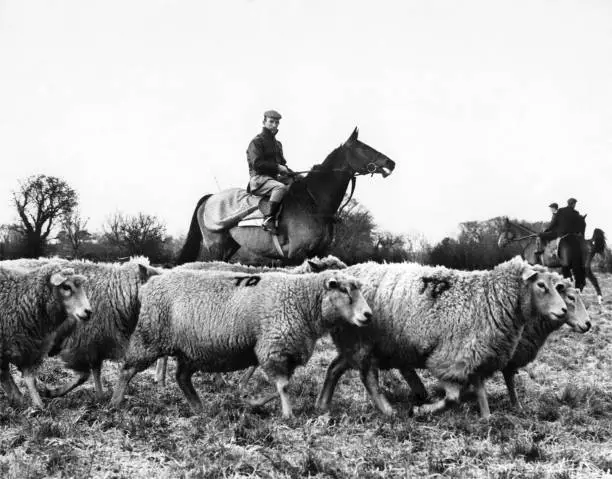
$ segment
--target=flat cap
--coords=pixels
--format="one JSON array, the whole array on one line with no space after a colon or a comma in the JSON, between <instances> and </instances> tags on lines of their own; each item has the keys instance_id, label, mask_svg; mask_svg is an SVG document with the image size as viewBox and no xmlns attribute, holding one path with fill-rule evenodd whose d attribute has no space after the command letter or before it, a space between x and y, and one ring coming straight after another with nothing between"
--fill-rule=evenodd
<instances>
[{"instance_id":1,"label":"flat cap","mask_svg":"<svg viewBox=\"0 0 612 479\"><path fill-rule=\"evenodd\" d=\"M282 117L280 113L274 110L269 110L264 112L264 117L274 118L275 119L279 119L279 121Z\"/></svg>"},{"instance_id":2,"label":"flat cap","mask_svg":"<svg viewBox=\"0 0 612 479\"><path fill-rule=\"evenodd\" d=\"M578 203L576 199L572 197L567 200L567 204L569 205Z\"/></svg>"},{"instance_id":3,"label":"flat cap","mask_svg":"<svg viewBox=\"0 0 612 479\"><path fill-rule=\"evenodd\" d=\"M549 203L549 208L557 208L557 209L559 208L558 203L554 202L550 204Z\"/></svg>"}]
</instances>

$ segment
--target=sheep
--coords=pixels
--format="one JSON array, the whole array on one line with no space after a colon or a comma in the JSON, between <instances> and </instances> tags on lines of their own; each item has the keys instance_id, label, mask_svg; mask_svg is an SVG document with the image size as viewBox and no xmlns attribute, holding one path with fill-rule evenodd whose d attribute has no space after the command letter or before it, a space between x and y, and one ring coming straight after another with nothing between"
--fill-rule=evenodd
<instances>
[{"instance_id":1,"label":"sheep","mask_svg":"<svg viewBox=\"0 0 612 479\"><path fill-rule=\"evenodd\" d=\"M298 274L328 270L336 270L348 268L346 264L338 258L332 255L323 258L315 257L306 260L298 266L288 267L279 267L257 266L245 265L238 263L229 263L221 261L203 262L189 262L175 267L174 270L184 269L193 270L220 271L226 271L255 274L266 272L281 272Z\"/></svg>"},{"instance_id":2,"label":"sheep","mask_svg":"<svg viewBox=\"0 0 612 479\"><path fill-rule=\"evenodd\" d=\"M566 279L566 290L561 294L567 306L568 312L565 318L552 320L540 315L533 321L527 323L512 357L502 369L503 375L511 403L515 407L522 408L515 390L514 377L517 372L535 359L539 351L550 334L565 324L571 326L574 331L580 333L586 333L591 327L590 319L579 290L571 286L570 281Z\"/></svg>"},{"instance_id":3,"label":"sheep","mask_svg":"<svg viewBox=\"0 0 612 479\"><path fill-rule=\"evenodd\" d=\"M139 311L138 289L152 276L160 274L161 270L150 267L148 258L137 256L124 263L95 263L84 260L76 260L70 261L58 258L41 258L37 260L20 259L0 263L11 267L15 265L25 266L31 269L50 263L61 264L89 277L88 291L96 321L86 324L66 324L59 328L48 356L59 355L67 367L76 372L77 376L74 380L64 385L53 388L43 387L43 394L48 397L58 397L66 394L87 381L92 371L96 396L101 400L104 394L101 379L101 372L103 360L120 360L129 342L129 337L135 326Z\"/></svg>"},{"instance_id":4,"label":"sheep","mask_svg":"<svg viewBox=\"0 0 612 479\"><path fill-rule=\"evenodd\" d=\"M174 268L179 269L214 271L228 271L253 274L265 272L283 272L297 274L313 272L319 272L327 270L338 270L347 268L346 264L336 257L332 255L323 258L315 257L306 260L301 264L295 267L283 268L249 266L240 264L219 261L207 262L195 262L185 263ZM157 362L155 377L155 382L163 386L165 385L167 366L167 357L162 357ZM251 367L240 380L240 388L244 387L251 377L257 367Z\"/></svg>"},{"instance_id":5,"label":"sheep","mask_svg":"<svg viewBox=\"0 0 612 479\"><path fill-rule=\"evenodd\" d=\"M87 322L91 316L91 306L83 285L87 282L85 277L62 265L51 263L34 270L0 267L0 379L11 403L22 403L23 397L10 374L9 363L15 364L22 373L34 405L43 409L42 400L36 388L36 371L52 345L55 331L63 324L73 322Z\"/></svg>"},{"instance_id":6,"label":"sheep","mask_svg":"<svg viewBox=\"0 0 612 479\"><path fill-rule=\"evenodd\" d=\"M573 287L570 279L564 279L565 287L559 291L567 307L567 313L563 318L552 320L545 316L538 314L533 321L528 321L524 328L516 348L510 360L501 370L503 374L511 403L515 407L522 408L517 396L514 384L514 377L518 370L533 361L550 334L565 324L570 325L576 333L586 333L591 327L590 319L579 290ZM402 374L419 400L423 400L427 395L425 387L414 369L406 368L402 370Z\"/></svg>"},{"instance_id":7,"label":"sheep","mask_svg":"<svg viewBox=\"0 0 612 479\"><path fill-rule=\"evenodd\" d=\"M344 326L332 330L331 335L339 353L329 366L324 385L317 401L319 409L327 409L338 379L350 367L359 368L362 382L376 407L385 414L392 414L393 410L378 388L377 369L397 368L411 385L416 384L417 396L425 397L424 388L413 368L427 368L442 382L447 396L440 401L417 408L416 413L439 411L458 400L461 389L469 384L475 385L481 417L490 416L484 385L485 379L508 362L517 344L525 324L539 313L554 320L565 316L567 308L558 290L565 287L560 276L532 266L518 257L487 271L467 272L415 264L383 264L367 263L349 267L346 271L362 281L366 299L373 309L375 319L369 327L359 330Z\"/></svg>"},{"instance_id":8,"label":"sheep","mask_svg":"<svg viewBox=\"0 0 612 479\"><path fill-rule=\"evenodd\" d=\"M148 266L148 261L134 259L123 264L109 263L96 263L78 260L65 263L89 278L88 293L93 306L93 313L96 320L86 324L77 324L73 332L64 339L62 330L49 355L58 354L66 366L78 375L74 380L64 385L46 389L45 394L50 397L58 397L66 394L87 381L91 372L93 376L95 392L98 399L102 398L104 394L101 378L102 363L106 360L118 360L122 358L137 321L140 307L138 295L139 289L153 276L160 274L160 270Z\"/></svg>"},{"instance_id":9,"label":"sheep","mask_svg":"<svg viewBox=\"0 0 612 479\"><path fill-rule=\"evenodd\" d=\"M371 318L371 310L363 298L358 280L339 272L327 272L299 275L273 272L256 275L245 275L240 273L175 270L151 279L142 289L140 317L127 351L119 382L112 397L111 406L118 406L122 401L129 382L137 372L142 371L158 358L165 355L175 356L177 360L176 379L193 411L201 411L201 402L191 382L191 376L197 370L212 372L234 371L259 364L276 386L277 393L257 401L251 401L251 405L262 405L280 394L283 417L290 417L293 413L285 388L296 366L305 364L312 354L316 340L338 322L345 321L357 326L365 325Z\"/></svg>"}]
</instances>

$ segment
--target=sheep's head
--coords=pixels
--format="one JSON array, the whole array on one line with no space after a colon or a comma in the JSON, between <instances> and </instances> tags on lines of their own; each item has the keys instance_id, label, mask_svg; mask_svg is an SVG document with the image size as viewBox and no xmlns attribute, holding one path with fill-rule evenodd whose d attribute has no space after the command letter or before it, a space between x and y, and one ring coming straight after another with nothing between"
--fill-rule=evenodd
<instances>
[{"instance_id":1,"label":"sheep's head","mask_svg":"<svg viewBox=\"0 0 612 479\"><path fill-rule=\"evenodd\" d=\"M564 282L564 289L560 293L567 307L566 323L572 327L575 332L584 333L588 331L591 327L590 318L583 301L579 290L573 287L573 286L569 280L565 279Z\"/></svg>"},{"instance_id":2,"label":"sheep's head","mask_svg":"<svg viewBox=\"0 0 612 479\"><path fill-rule=\"evenodd\" d=\"M561 294L566 288L563 278L559 274L549 271L542 267L532 266L528 266L523 269L522 279L528 289L528 293L525 298L527 301L526 309L528 312L528 317L534 317L538 314L549 320L556 321L561 319L565 320L567 313L567 306Z\"/></svg>"},{"instance_id":3,"label":"sheep's head","mask_svg":"<svg viewBox=\"0 0 612 479\"><path fill-rule=\"evenodd\" d=\"M337 317L351 324L358 326L366 326L370 321L372 316L372 312L363 295L361 289L361 283L356 279L344 274L335 273L325 275L325 292L323 300L323 306L324 316L331 317L329 316Z\"/></svg>"},{"instance_id":4,"label":"sheep's head","mask_svg":"<svg viewBox=\"0 0 612 479\"><path fill-rule=\"evenodd\" d=\"M73 269L66 268L52 274L49 279L49 282L54 296L59 303L66 317L84 321L90 320L91 315L91 308L90 303L83 286L86 282L86 278L80 274L75 274Z\"/></svg>"},{"instance_id":5,"label":"sheep's head","mask_svg":"<svg viewBox=\"0 0 612 479\"><path fill-rule=\"evenodd\" d=\"M306 270L313 272L320 272L326 270L338 270L347 268L346 264L338 258L332 255L328 255L327 257L323 258L314 257L309 259L305 261Z\"/></svg>"}]
</instances>

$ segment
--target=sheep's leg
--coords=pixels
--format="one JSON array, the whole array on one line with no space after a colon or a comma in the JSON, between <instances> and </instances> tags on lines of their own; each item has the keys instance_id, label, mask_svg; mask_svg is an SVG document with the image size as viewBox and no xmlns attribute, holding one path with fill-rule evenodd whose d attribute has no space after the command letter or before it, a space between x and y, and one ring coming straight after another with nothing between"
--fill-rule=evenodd
<instances>
[{"instance_id":1,"label":"sheep's leg","mask_svg":"<svg viewBox=\"0 0 612 479\"><path fill-rule=\"evenodd\" d=\"M168 356L163 357L158 359L156 367L155 380L156 383L161 386L164 387L166 383L166 378L167 368Z\"/></svg>"},{"instance_id":2,"label":"sheep's leg","mask_svg":"<svg viewBox=\"0 0 612 479\"><path fill-rule=\"evenodd\" d=\"M262 406L273 400L279 396L278 390L274 392L266 395L263 395L257 398L245 398L245 400L250 406L257 407Z\"/></svg>"},{"instance_id":3,"label":"sheep's leg","mask_svg":"<svg viewBox=\"0 0 612 479\"><path fill-rule=\"evenodd\" d=\"M482 378L478 378L473 383L476 391L477 401L479 408L481 418L486 419L490 416L490 412L485 386L484 380Z\"/></svg>"},{"instance_id":4,"label":"sheep's leg","mask_svg":"<svg viewBox=\"0 0 612 479\"><path fill-rule=\"evenodd\" d=\"M187 361L177 358L176 377L177 382L192 410L196 413L201 412L203 408L201 401L192 383L191 378L196 369L190 367Z\"/></svg>"},{"instance_id":5,"label":"sheep's leg","mask_svg":"<svg viewBox=\"0 0 612 479\"><path fill-rule=\"evenodd\" d=\"M93 376L94 386L97 398L100 400L104 398L104 390L101 379L101 363L100 365L92 366L91 371L92 369Z\"/></svg>"},{"instance_id":6,"label":"sheep's leg","mask_svg":"<svg viewBox=\"0 0 612 479\"><path fill-rule=\"evenodd\" d=\"M90 371L80 371L76 379L62 386L59 386L55 388L46 388L45 396L52 398L59 397L63 396L74 389L87 381L90 375Z\"/></svg>"},{"instance_id":7,"label":"sheep's leg","mask_svg":"<svg viewBox=\"0 0 612 479\"><path fill-rule=\"evenodd\" d=\"M348 360L341 355L337 355L328 367L324 383L316 402L316 408L324 411L328 409L335 389L339 380L346 370L350 369L350 364Z\"/></svg>"},{"instance_id":8,"label":"sheep's leg","mask_svg":"<svg viewBox=\"0 0 612 479\"><path fill-rule=\"evenodd\" d=\"M130 344L126 353L122 370L110 403L111 407L117 407L123 400L129 383L136 374L146 369L159 358L167 354L167 351L157 349L153 349L144 344L142 337L136 332L130 340Z\"/></svg>"},{"instance_id":9,"label":"sheep's leg","mask_svg":"<svg viewBox=\"0 0 612 479\"><path fill-rule=\"evenodd\" d=\"M2 364L0 368L0 381L8 397L9 402L15 405L19 405L23 403L23 395L14 381L13 377L10 371L8 362Z\"/></svg>"},{"instance_id":10,"label":"sheep's leg","mask_svg":"<svg viewBox=\"0 0 612 479\"><path fill-rule=\"evenodd\" d=\"M459 402L461 390L461 385L454 383L444 382L443 384L445 391L445 397L431 404L427 404L414 408L415 415L429 413L436 413L444 410L453 404L457 404Z\"/></svg>"},{"instance_id":11,"label":"sheep's leg","mask_svg":"<svg viewBox=\"0 0 612 479\"><path fill-rule=\"evenodd\" d=\"M384 394L380 392L378 377L378 371L376 368L372 368L371 365L367 365L360 370L361 379L370 397L376 408L386 415L391 415L395 412L389 403Z\"/></svg>"},{"instance_id":12,"label":"sheep's leg","mask_svg":"<svg viewBox=\"0 0 612 479\"><path fill-rule=\"evenodd\" d=\"M240 390L244 389L256 370L258 366L251 366L243 375L239 381L238 385Z\"/></svg>"},{"instance_id":13,"label":"sheep's leg","mask_svg":"<svg viewBox=\"0 0 612 479\"><path fill-rule=\"evenodd\" d=\"M410 368L404 368L399 370L401 374L408 384L412 391L415 398L418 402L422 403L428 398L428 393L423 383L418 375L414 369Z\"/></svg>"},{"instance_id":14,"label":"sheep's leg","mask_svg":"<svg viewBox=\"0 0 612 479\"><path fill-rule=\"evenodd\" d=\"M38 391L36 387L36 374L34 370L30 369L24 369L23 374L24 380L31 397L32 401L37 408L43 409L44 407L42 400Z\"/></svg>"},{"instance_id":15,"label":"sheep's leg","mask_svg":"<svg viewBox=\"0 0 612 479\"><path fill-rule=\"evenodd\" d=\"M515 386L515 377L516 371L508 369L504 369L503 372L504 379L506 384L511 404L518 409L523 409L518 397Z\"/></svg>"},{"instance_id":16,"label":"sheep's leg","mask_svg":"<svg viewBox=\"0 0 612 479\"><path fill-rule=\"evenodd\" d=\"M285 376L277 376L275 380L276 392L256 398L247 399L246 402L252 406L262 406L279 396L281 400L282 416L285 418L293 417L292 407L287 392L289 378Z\"/></svg>"},{"instance_id":17,"label":"sheep's leg","mask_svg":"<svg viewBox=\"0 0 612 479\"><path fill-rule=\"evenodd\" d=\"M282 416L287 419L293 417L292 407L289 398L287 391L288 384L289 378L283 376L276 379L276 386L278 394L280 395L282 411Z\"/></svg>"},{"instance_id":18,"label":"sheep's leg","mask_svg":"<svg viewBox=\"0 0 612 479\"><path fill-rule=\"evenodd\" d=\"M133 366L127 368L125 364L122 370L116 387L110 402L110 405L114 407L118 406L123 400L128 387L129 383L132 379L137 373L145 368L140 369Z\"/></svg>"}]
</instances>

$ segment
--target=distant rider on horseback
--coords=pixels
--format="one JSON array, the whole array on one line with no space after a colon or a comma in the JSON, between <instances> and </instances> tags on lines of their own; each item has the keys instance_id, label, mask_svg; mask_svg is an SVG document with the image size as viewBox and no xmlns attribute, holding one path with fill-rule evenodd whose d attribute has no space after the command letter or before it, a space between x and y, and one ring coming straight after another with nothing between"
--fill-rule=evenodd
<instances>
[{"instance_id":1,"label":"distant rider on horseback","mask_svg":"<svg viewBox=\"0 0 612 479\"><path fill-rule=\"evenodd\" d=\"M536 247L536 254L540 256L543 252L543 244L559 237L569 234L584 234L584 219L575 208L577 201L574 197L567 200L567 206L559 209L557 203L551 203L549 206L553 214L550 224L543 232L538 235Z\"/></svg>"},{"instance_id":2,"label":"distant rider on horseback","mask_svg":"<svg viewBox=\"0 0 612 479\"><path fill-rule=\"evenodd\" d=\"M277 133L281 115L275 109L264 112L263 129L250 143L247 150L247 156L250 177L249 186L249 193L259 196L270 196L269 211L265 216L262 228L276 235L276 228L275 223L281 202L288 189L288 184L294 172L288 168L283 154L282 145L275 137Z\"/></svg>"}]
</instances>

